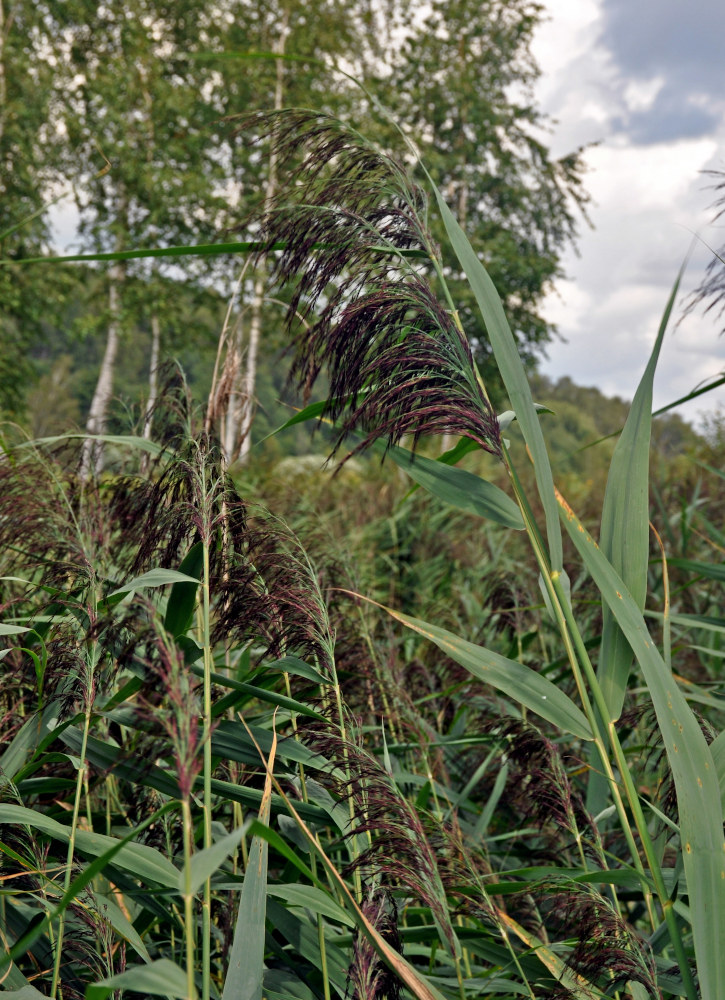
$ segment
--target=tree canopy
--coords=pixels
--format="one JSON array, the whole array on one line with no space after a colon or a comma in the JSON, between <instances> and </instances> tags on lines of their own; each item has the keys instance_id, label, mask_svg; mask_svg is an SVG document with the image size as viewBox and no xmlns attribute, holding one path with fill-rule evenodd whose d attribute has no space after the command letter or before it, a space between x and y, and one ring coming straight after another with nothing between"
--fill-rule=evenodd
<instances>
[{"instance_id":1,"label":"tree canopy","mask_svg":"<svg viewBox=\"0 0 725 1000\"><path fill-rule=\"evenodd\" d=\"M201 0L125 0L123 4L16 0L5 4L4 47L0 52L0 144L4 166L2 229L34 213L64 185L72 185L78 211L78 242L87 252L214 242L254 235L243 223L270 193L270 158L235 129L233 115L281 106L318 108L359 125L387 151L412 167L407 135L472 237L504 299L521 350L530 360L553 333L540 311L542 296L561 269L561 251L575 238L578 210L585 205L579 153L554 161L542 139L545 122L531 95L538 71L531 54L531 37L542 15L541 5L523 0L436 0L432 3L360 3L355 0L223 0L212 9ZM106 349L80 352L77 383L89 385L91 359L104 357L95 393L79 401L95 431L104 427L113 394L131 389L114 380L118 351L139 340L153 359L195 339L197 330L181 321L172 281L213 287L225 295L241 265L237 258L192 258L167 266L142 260L108 268L106 281L80 282L74 291L73 326L81 343L106 341ZM48 375L54 352L38 316L38 289L24 297L6 268L1 274L0 337L4 353L23 354L36 369L24 382ZM278 310L261 274L248 272L240 287L238 350L242 357L257 326L266 351L277 347ZM5 257L49 252L48 210L1 246ZM456 289L466 331L483 366L488 360L487 338L462 282ZM20 414L23 393L4 391L6 413ZM458 264L444 261L455 284ZM23 282L40 274L26 269Z\"/></svg>"}]
</instances>

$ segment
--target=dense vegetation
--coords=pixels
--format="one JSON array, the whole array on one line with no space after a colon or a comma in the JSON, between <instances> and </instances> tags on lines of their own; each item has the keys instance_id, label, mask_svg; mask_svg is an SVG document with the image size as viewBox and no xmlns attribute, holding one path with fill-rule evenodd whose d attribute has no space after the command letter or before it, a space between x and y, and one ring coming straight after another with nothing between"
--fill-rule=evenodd
<instances>
[{"instance_id":1,"label":"dense vegetation","mask_svg":"<svg viewBox=\"0 0 725 1000\"><path fill-rule=\"evenodd\" d=\"M701 437L674 416L652 420L652 383L677 284L632 405L531 373L530 352L546 335L535 308L574 220L561 202L541 225L542 190L577 193L577 157L557 167L523 134L537 115L499 112L502 131L514 129L498 185L461 167L483 154L472 62L453 70L452 25L466 26L474 54L494 24L507 69L499 75L489 48L490 93L534 72L525 57L536 5L433 3L419 35L421 63L442 68L416 79L412 49L401 48L396 114L433 147L430 176L385 114L377 114L373 141L334 114L282 109L282 83L327 92L319 74L289 78L285 57L309 39L346 41L344 18L362 5L320 4L320 24L310 26L303 5L221 3L218 9L251 15L243 35L235 18L202 24L203 5L46 3L10 5L1 66L54 45L73 71L66 134L88 155L99 119L129 162L92 178L83 230L90 249L109 250L109 276L84 259L73 273L44 258L43 217L2 235L14 265L0 267L3 339L24 359L26 384L3 387L7 422L0 438L0 856L0 991L20 1000L158 996L230 1000L552 998L724 997L725 906L722 562L725 432L716 414ZM257 111L264 71L211 75L198 94L250 99L233 137L257 203L247 242L194 259L214 262L208 273L150 272L127 244L200 243L216 202L211 180L232 154L157 129L189 113L186 70L205 72L206 56L244 39L248 63L256 25L275 58L260 60L276 89L267 114ZM176 138L193 152L177 204L151 205L149 177L174 187L155 157L174 153ZM143 117L158 45L175 54L191 30L196 59L170 64L157 93L170 118ZM232 462L250 436L248 368L253 332L266 338L254 382L262 403L252 450ZM138 73L123 100L113 89L113 53L136 51ZM218 282L241 253L240 308L226 311ZM109 354L124 397L113 413L97 405ZM144 338L158 349L162 323L180 361L149 367ZM26 215L46 179L18 176ZM454 204L504 293L503 299L446 202ZM42 85L52 109L56 75L32 71L22 86ZM533 192L520 179L530 153L544 166ZM6 160L25 140L2 118ZM187 208L200 186L211 201L192 219ZM138 144L155 168L138 177ZM92 48L85 35L93 16L102 29ZM90 411L85 432L67 432ZM17 45L18 23L34 45Z\"/></svg>"},{"instance_id":2,"label":"dense vegetation","mask_svg":"<svg viewBox=\"0 0 725 1000\"><path fill-rule=\"evenodd\" d=\"M89 478L73 439L7 448L1 474L5 654L3 788L5 991L22 997L136 995L312 998L397 996L401 987L420 998L479 996L718 996L722 988L723 862L718 677L724 624L711 583L718 581L722 476L711 464L689 473L658 483L662 553L650 555L648 483L652 383L663 327L611 461L597 547L552 480L539 416L496 292L435 187L438 209L476 297L513 411L496 417L455 311L435 244L427 228L425 195L396 163L333 118L284 112L251 121L269 133L281 167L295 178L284 205L265 214L258 246L275 246L276 280L292 288L286 319L297 383L309 393L324 369L328 398L289 421L323 417L338 457L353 449L335 477L299 457L286 459L256 485L298 530L243 495L173 372L158 396L151 437L109 438L106 474ZM364 467L362 451L381 452L422 491ZM437 462L424 457L440 434L459 442Z\"/></svg>"}]
</instances>

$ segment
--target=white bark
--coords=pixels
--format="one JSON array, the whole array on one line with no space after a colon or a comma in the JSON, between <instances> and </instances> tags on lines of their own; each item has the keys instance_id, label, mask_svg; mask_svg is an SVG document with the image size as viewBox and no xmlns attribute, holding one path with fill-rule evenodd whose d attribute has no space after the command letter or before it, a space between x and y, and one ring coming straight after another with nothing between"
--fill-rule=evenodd
<instances>
[{"instance_id":1,"label":"white bark","mask_svg":"<svg viewBox=\"0 0 725 1000\"><path fill-rule=\"evenodd\" d=\"M152 335L149 374L149 393L143 431L143 436L146 440L151 438L153 419L153 414L158 394L158 371L160 352L160 324L158 314L154 308L151 317L151 331Z\"/></svg>"},{"instance_id":2,"label":"white bark","mask_svg":"<svg viewBox=\"0 0 725 1000\"><path fill-rule=\"evenodd\" d=\"M254 286L249 333L249 338L245 370L241 388L242 402L242 409L239 427L239 461L243 463L247 462L251 446L251 432L254 414L254 401L256 384L257 362L261 330L262 309L265 283L263 274L258 273L255 279Z\"/></svg>"},{"instance_id":3,"label":"white bark","mask_svg":"<svg viewBox=\"0 0 725 1000\"><path fill-rule=\"evenodd\" d=\"M110 271L109 304L109 321L106 346L96 387L86 423L86 432L91 435L99 435L105 433L108 411L113 392L113 385L120 334L120 286L123 279L123 268L117 264ZM87 438L84 443L81 458L80 475L83 480L100 473L103 467L103 444Z\"/></svg>"},{"instance_id":4,"label":"white bark","mask_svg":"<svg viewBox=\"0 0 725 1000\"><path fill-rule=\"evenodd\" d=\"M229 463L237 459L243 463L247 461L251 445L251 432L255 409L255 395L259 347L261 335L266 270L261 264L255 275L250 313L249 334L247 349L243 357L239 342L241 335L235 339L231 349L237 352L234 363L240 366L244 360L244 372L239 387L235 387L230 394L225 424L224 451ZM270 152L269 168L264 200L265 210L270 208L277 189L277 156L274 149ZM281 58L276 63L276 75L274 109L281 110L283 106L285 65ZM289 28L289 13L285 9L280 26L280 32L273 51L280 56L284 55Z\"/></svg>"}]
</instances>

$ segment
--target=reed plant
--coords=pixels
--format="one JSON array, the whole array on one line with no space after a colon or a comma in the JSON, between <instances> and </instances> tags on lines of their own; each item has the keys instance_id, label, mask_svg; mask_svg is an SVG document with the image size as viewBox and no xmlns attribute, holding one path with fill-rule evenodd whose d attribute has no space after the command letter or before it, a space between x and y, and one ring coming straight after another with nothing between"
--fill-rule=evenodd
<instances>
[{"instance_id":1,"label":"reed plant","mask_svg":"<svg viewBox=\"0 0 725 1000\"><path fill-rule=\"evenodd\" d=\"M239 492L211 434L198 428L182 379L171 375L154 419L154 438L106 437L116 456L99 482L80 476L75 439L5 445L0 473L3 668L1 786L0 989L17 998L139 996L243 1000L519 997L722 999L725 994L725 850L721 788L725 782L725 736L715 727L724 707L716 692L680 675L677 659L691 632L723 635L711 594L685 616L674 610L668 568L715 586L723 579L719 560L669 558L668 538L651 566L648 465L654 373L677 284L612 459L596 542L555 486L540 419L512 333L484 265L424 170L422 182L348 126L316 113L287 111L243 120L247 133L272 144L284 188L259 216L252 252L267 255L278 294L286 296L292 375L309 399L290 423L326 420L343 470L334 487L346 503L345 461L366 451L383 457L407 478L404 498L355 544L319 527L308 552L285 523ZM511 409L496 414L456 309L427 219L436 210L480 309ZM463 518L468 585L465 592L431 550L420 553ZM385 562L364 566L364 545L385 551ZM664 603L648 607L647 583L655 582ZM514 461L513 434L521 434L527 457ZM327 398L308 403L323 372ZM708 522L705 533L717 548L720 528ZM440 437L457 442L437 458Z\"/></svg>"}]
</instances>

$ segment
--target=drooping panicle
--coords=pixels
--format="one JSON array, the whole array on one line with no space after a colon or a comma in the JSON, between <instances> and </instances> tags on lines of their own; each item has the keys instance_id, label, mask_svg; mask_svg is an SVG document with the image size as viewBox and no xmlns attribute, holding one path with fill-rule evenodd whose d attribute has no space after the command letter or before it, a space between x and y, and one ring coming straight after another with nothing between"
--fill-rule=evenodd
<instances>
[{"instance_id":1,"label":"drooping panicle","mask_svg":"<svg viewBox=\"0 0 725 1000\"><path fill-rule=\"evenodd\" d=\"M400 983L397 977L380 958L368 937L356 930L354 936L353 957L348 974L348 989L352 1000L399 1000L401 989ZM397 921L397 910L393 896L390 892L380 888L367 887L361 907L363 913L383 939L398 952L403 952Z\"/></svg>"},{"instance_id":2,"label":"drooping panicle","mask_svg":"<svg viewBox=\"0 0 725 1000\"><path fill-rule=\"evenodd\" d=\"M329 117L304 110L246 117L241 127L268 138L276 152L284 187L256 221L265 255L273 253L272 282L290 291L286 320L294 351L291 374L307 400L323 370L329 379L329 397L324 414L338 423L338 446L352 433L363 435L356 451L382 439L392 446L405 434L417 439L429 434L454 434L467 437L492 454L501 455L499 426L478 377L470 346L455 316L438 301L424 272L433 262L440 273L439 254L425 223L426 199L402 167L349 127Z\"/></svg>"}]
</instances>

